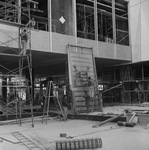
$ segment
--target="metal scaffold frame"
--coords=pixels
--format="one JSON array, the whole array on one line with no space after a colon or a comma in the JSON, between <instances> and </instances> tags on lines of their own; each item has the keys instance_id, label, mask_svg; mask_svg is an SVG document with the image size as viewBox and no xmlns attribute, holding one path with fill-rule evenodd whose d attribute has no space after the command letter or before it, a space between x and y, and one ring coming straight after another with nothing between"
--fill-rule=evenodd
<instances>
[{"instance_id":1,"label":"metal scaffold frame","mask_svg":"<svg viewBox=\"0 0 149 150\"><path fill-rule=\"evenodd\" d=\"M125 103L137 103L141 104L140 103L148 101L147 96L149 92L146 88L145 90L145 83L149 81L148 80L144 80L144 79L143 75L139 80L134 76L136 76L134 72L133 66L125 66L127 67L123 67L122 70L123 73L121 73L122 77L121 76L123 84L122 98L122 102ZM142 75L144 74L144 70L142 65L141 68L142 66Z\"/></svg>"},{"instance_id":2,"label":"metal scaffold frame","mask_svg":"<svg viewBox=\"0 0 149 150\"><path fill-rule=\"evenodd\" d=\"M0 1L0 11L2 18L2 19L15 22L17 21L17 14L18 16L17 10L17 6L18 8L16 0L6 0L3 2L4 1Z\"/></svg>"},{"instance_id":3,"label":"metal scaffold frame","mask_svg":"<svg viewBox=\"0 0 149 150\"><path fill-rule=\"evenodd\" d=\"M19 117L19 123L21 126L22 122L22 113L24 113L22 107L23 104L28 101L30 102L31 114L32 127L34 127L33 112L33 85L32 68L32 61L31 44L31 39L30 24L29 27L29 47L29 53L25 55L21 55L17 53L18 54L4 53L0 53L0 55L8 56L12 57L16 57L19 58L19 67L13 70L11 70L6 67L2 65L0 65L3 69L7 70L7 73L2 75L4 80L5 78L7 81L9 76L10 77L19 78L19 83L16 84L16 86L13 86L12 84L11 88L16 88L16 93L18 92L20 93L22 92L22 88L27 88L29 93L28 100L26 100L23 102L21 98L18 94L16 94L14 100L11 103L8 98L7 96L7 98L6 103L2 102L0 103L4 103L4 107L1 108L6 111L7 120L8 118L9 113L12 114L16 113L16 119L17 121ZM22 82L23 76L23 70L25 69L28 68L29 74L29 79L28 81L26 80L28 83L28 85L24 86ZM15 39L9 35L5 34L13 41L14 39L17 43L18 42L19 47L20 50L21 48L21 41L20 37L19 40L18 41ZM29 1L27 6L28 10L28 17L30 21L30 3ZM12 103L15 103L15 106L12 108L10 108L10 107ZM10 47L6 43L0 42L5 45L9 48ZM8 88L10 86L7 84L4 86ZM21 26L19 29L19 33L21 30ZM12 0L8 2L13 2L13 0ZM24 64L27 63L27 64L25 67ZM18 35L20 36L20 34ZM16 53L16 50L15 51Z\"/></svg>"},{"instance_id":4,"label":"metal scaffold frame","mask_svg":"<svg viewBox=\"0 0 149 150\"><path fill-rule=\"evenodd\" d=\"M110 91L108 94L108 92L104 94L103 98L104 101L107 102L107 99L109 99L108 103L109 102L114 102L113 99L115 99L115 102L119 103L130 104L140 104L144 102L148 102L149 100L149 80L147 74L148 76L148 71L144 69L144 64L139 63L141 64L137 65L132 65L134 64L128 65L123 65L120 67L112 68L110 72L112 72L112 74L109 74L111 76L108 76L108 73L105 75L107 76L106 78L104 73L103 75L104 75L102 79L104 81L102 82L107 81L106 85L108 88L104 90L106 91ZM116 85L121 85L118 89ZM106 74L106 70L104 70L103 73L105 72ZM115 77L116 73L118 78ZM119 97L115 98L118 94ZM117 73L116 70L119 70ZM115 93L116 90L116 94L117 94L116 96ZM102 92L104 93L104 91ZM108 97L109 96L111 97Z\"/></svg>"},{"instance_id":5,"label":"metal scaffold frame","mask_svg":"<svg viewBox=\"0 0 149 150\"><path fill-rule=\"evenodd\" d=\"M112 10L112 6L106 5L101 2L96 2L96 4L94 4L97 10L97 13L93 5L85 4L85 2L83 3L77 3L77 33L79 37L90 39L95 39L96 37L96 32L97 32L99 41L104 41L110 43L114 43L113 34L114 34L113 27L112 16L113 18L113 13L109 11L104 10L102 7L103 6L108 8ZM116 43L124 45L129 45L129 41L128 22L128 15L127 11L123 10L119 10L116 6L114 10L118 10L115 12L115 18L116 26L115 24ZM121 11L121 12L125 13L124 15L118 14L117 11ZM95 32L95 27L97 23L97 29L98 31ZM87 0L89 1L93 3L95 2L92 0ZM97 21L94 20L97 19ZM97 15L96 17L94 16Z\"/></svg>"}]
</instances>

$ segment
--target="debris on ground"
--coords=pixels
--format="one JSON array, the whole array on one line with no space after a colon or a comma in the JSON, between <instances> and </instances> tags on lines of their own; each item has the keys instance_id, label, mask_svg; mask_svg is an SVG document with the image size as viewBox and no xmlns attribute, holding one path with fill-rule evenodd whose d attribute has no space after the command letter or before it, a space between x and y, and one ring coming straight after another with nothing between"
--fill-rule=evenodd
<instances>
[{"instance_id":1,"label":"debris on ground","mask_svg":"<svg viewBox=\"0 0 149 150\"><path fill-rule=\"evenodd\" d=\"M92 127L94 128L99 127L107 123L117 119L122 116L123 116L123 112L122 114L117 115L104 121L93 126Z\"/></svg>"},{"instance_id":2,"label":"debris on ground","mask_svg":"<svg viewBox=\"0 0 149 150\"><path fill-rule=\"evenodd\" d=\"M149 107L149 102L144 102L139 106L144 107Z\"/></svg>"}]
</instances>

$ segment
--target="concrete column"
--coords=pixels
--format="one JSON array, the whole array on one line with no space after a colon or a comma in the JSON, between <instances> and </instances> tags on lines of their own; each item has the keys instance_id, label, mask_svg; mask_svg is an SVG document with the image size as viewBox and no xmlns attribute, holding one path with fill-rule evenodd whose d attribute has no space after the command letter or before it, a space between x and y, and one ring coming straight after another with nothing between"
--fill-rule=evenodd
<instances>
[{"instance_id":1,"label":"concrete column","mask_svg":"<svg viewBox=\"0 0 149 150\"><path fill-rule=\"evenodd\" d=\"M73 34L76 38L77 36L77 23L76 10L76 0L73 0L72 3L72 25L73 29L72 27L73 33Z\"/></svg>"},{"instance_id":2,"label":"concrete column","mask_svg":"<svg viewBox=\"0 0 149 150\"><path fill-rule=\"evenodd\" d=\"M51 0L48 0L48 30L50 33L52 28L51 27L51 22L52 24L51 19Z\"/></svg>"},{"instance_id":3,"label":"concrete column","mask_svg":"<svg viewBox=\"0 0 149 150\"><path fill-rule=\"evenodd\" d=\"M49 38L49 51L52 52L52 15L51 4L51 0L48 0L48 24Z\"/></svg>"},{"instance_id":4,"label":"concrete column","mask_svg":"<svg viewBox=\"0 0 149 150\"><path fill-rule=\"evenodd\" d=\"M129 40L129 44L131 47L131 26L130 22L131 24L130 17L130 5L129 1L127 5L128 11L128 28Z\"/></svg>"},{"instance_id":5,"label":"concrete column","mask_svg":"<svg viewBox=\"0 0 149 150\"><path fill-rule=\"evenodd\" d=\"M73 24L73 5L72 7L73 2L70 0L65 0L64 5L64 17L66 21L65 21L64 25L65 29L63 30L65 30L65 34L70 35L74 35Z\"/></svg>"},{"instance_id":6,"label":"concrete column","mask_svg":"<svg viewBox=\"0 0 149 150\"><path fill-rule=\"evenodd\" d=\"M22 24L21 23L21 0L18 0L18 23Z\"/></svg>"},{"instance_id":7,"label":"concrete column","mask_svg":"<svg viewBox=\"0 0 149 150\"><path fill-rule=\"evenodd\" d=\"M115 44L116 42L116 23L115 10L115 0L112 0L112 17L113 31L113 40Z\"/></svg>"},{"instance_id":8,"label":"concrete column","mask_svg":"<svg viewBox=\"0 0 149 150\"><path fill-rule=\"evenodd\" d=\"M94 28L95 32L95 40L99 41L98 40L98 24L97 19L98 21L97 14L97 0L94 0L94 26L95 30Z\"/></svg>"}]
</instances>

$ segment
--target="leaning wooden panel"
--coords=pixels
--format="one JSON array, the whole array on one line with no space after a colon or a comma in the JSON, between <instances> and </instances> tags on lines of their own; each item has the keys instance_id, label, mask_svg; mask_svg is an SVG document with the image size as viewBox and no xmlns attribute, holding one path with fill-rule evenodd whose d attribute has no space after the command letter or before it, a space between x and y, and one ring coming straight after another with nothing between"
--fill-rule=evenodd
<instances>
[{"instance_id":1,"label":"leaning wooden panel","mask_svg":"<svg viewBox=\"0 0 149 150\"><path fill-rule=\"evenodd\" d=\"M91 98L95 97L96 98L95 94L99 95L98 94L98 83L96 70L95 61L92 48L84 47L75 45L71 46L69 44L68 49L68 56L69 74L69 81L70 87L73 93L73 102L74 106L73 110L76 112L81 110L79 110L80 108L78 107L82 107L82 98L86 91L91 97ZM94 105L95 104L91 104L92 109ZM102 111L102 106L100 106L101 108ZM100 105L102 104L100 103L99 103ZM79 101L80 103L77 102ZM84 109L86 109L85 107ZM79 93L80 92L82 93Z\"/></svg>"}]
</instances>

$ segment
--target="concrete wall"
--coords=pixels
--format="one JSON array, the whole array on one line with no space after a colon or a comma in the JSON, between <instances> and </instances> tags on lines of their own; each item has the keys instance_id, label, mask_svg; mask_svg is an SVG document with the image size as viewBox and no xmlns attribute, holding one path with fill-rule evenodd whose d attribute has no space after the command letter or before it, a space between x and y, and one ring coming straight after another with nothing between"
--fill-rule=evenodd
<instances>
[{"instance_id":1,"label":"concrete wall","mask_svg":"<svg viewBox=\"0 0 149 150\"><path fill-rule=\"evenodd\" d=\"M149 1L143 2L143 0L142 0L141 7L141 60L149 60Z\"/></svg>"},{"instance_id":2,"label":"concrete wall","mask_svg":"<svg viewBox=\"0 0 149 150\"><path fill-rule=\"evenodd\" d=\"M117 59L122 60L126 60L130 61L131 59L131 49L129 46L117 45L110 43L102 42L86 39L81 38L77 38L74 36L67 35L55 33L45 32L47 31L32 30L31 33L31 49L33 50L46 52L50 52L66 54L67 53L67 49L66 48L68 44L75 45L77 45L85 47L91 47L93 48L93 52L95 57L104 58ZM11 26L6 24L0 24L0 31L2 31L0 38L0 41L4 42L2 43L6 43L9 45L0 45L3 46L8 47L8 50L10 47L14 48L18 48L19 46L18 42L19 36L18 38L19 32L19 28L15 26Z\"/></svg>"},{"instance_id":3,"label":"concrete wall","mask_svg":"<svg viewBox=\"0 0 149 150\"><path fill-rule=\"evenodd\" d=\"M51 48L50 45L51 41L50 40L50 33L45 31L37 30L32 30L31 35L31 49L38 51L51 52Z\"/></svg>"},{"instance_id":4,"label":"concrete wall","mask_svg":"<svg viewBox=\"0 0 149 150\"><path fill-rule=\"evenodd\" d=\"M19 44L18 46L19 36L18 36L19 34L19 28L13 25L9 25L1 23L0 24L0 46L1 46L9 47L18 48Z\"/></svg>"},{"instance_id":5,"label":"concrete wall","mask_svg":"<svg viewBox=\"0 0 149 150\"><path fill-rule=\"evenodd\" d=\"M149 59L149 24L149 1L139 0L130 0L130 4L129 2L130 8L130 27L131 37L132 55L132 61L135 62L140 61L144 61Z\"/></svg>"},{"instance_id":6,"label":"concrete wall","mask_svg":"<svg viewBox=\"0 0 149 150\"><path fill-rule=\"evenodd\" d=\"M53 33L52 36L52 40L53 52L54 52L66 53L66 47L68 44L73 45L77 45L85 47L92 47L93 49L94 56L100 58L108 58L113 59L126 60L131 61L131 48L130 46L116 45L111 43L101 42L96 41L87 39L79 38L75 38L74 36L60 35L62 34Z\"/></svg>"}]
</instances>

